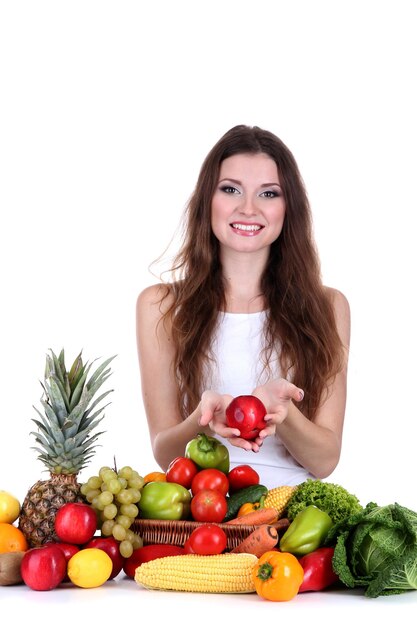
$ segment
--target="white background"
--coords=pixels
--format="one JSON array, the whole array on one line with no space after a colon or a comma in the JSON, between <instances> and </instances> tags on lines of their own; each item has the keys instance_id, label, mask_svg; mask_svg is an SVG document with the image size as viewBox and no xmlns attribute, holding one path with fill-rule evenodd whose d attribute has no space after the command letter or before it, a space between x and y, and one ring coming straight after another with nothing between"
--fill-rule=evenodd
<instances>
[{"instance_id":1,"label":"white background","mask_svg":"<svg viewBox=\"0 0 417 626\"><path fill-rule=\"evenodd\" d=\"M325 282L345 292L353 311L348 403L341 462L329 480L344 485L364 502L398 502L417 510L415 471L416 306L415 301L416 124L415 63L417 49L411 1L324 1L235 0L134 2L50 1L0 2L0 261L1 271L0 378L1 384L0 487L22 498L36 480L47 477L33 449L34 405L40 408L41 385L46 352L64 347L69 365L81 349L86 360L117 355L113 365L111 405L106 409L100 448L81 478L86 478L105 464L132 465L143 474L159 469L153 461L141 398L135 339L135 303L138 292L155 281L147 267L165 248L174 233L205 154L225 131L238 123L256 124L279 135L296 156L309 193Z\"/></svg>"}]
</instances>

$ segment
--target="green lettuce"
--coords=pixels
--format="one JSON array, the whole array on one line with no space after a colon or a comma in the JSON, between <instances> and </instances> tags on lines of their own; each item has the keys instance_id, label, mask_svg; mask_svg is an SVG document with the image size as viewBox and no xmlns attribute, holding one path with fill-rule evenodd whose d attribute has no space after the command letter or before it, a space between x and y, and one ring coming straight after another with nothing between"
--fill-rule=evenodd
<instances>
[{"instance_id":1,"label":"green lettuce","mask_svg":"<svg viewBox=\"0 0 417 626\"><path fill-rule=\"evenodd\" d=\"M287 504L287 516L290 520L294 520L298 513L310 505L314 505L321 510L326 512L330 517L334 523L340 522L352 514L360 512L363 508L360 503L356 495L349 492L342 486L338 484L310 478L299 484Z\"/></svg>"},{"instance_id":2,"label":"green lettuce","mask_svg":"<svg viewBox=\"0 0 417 626\"><path fill-rule=\"evenodd\" d=\"M333 560L333 568L342 583L351 588L356 587L364 588L366 597L397 594L417 588L417 513L397 503L381 506L370 502L362 511L350 516L333 526L326 537L326 545L335 545Z\"/></svg>"}]
</instances>

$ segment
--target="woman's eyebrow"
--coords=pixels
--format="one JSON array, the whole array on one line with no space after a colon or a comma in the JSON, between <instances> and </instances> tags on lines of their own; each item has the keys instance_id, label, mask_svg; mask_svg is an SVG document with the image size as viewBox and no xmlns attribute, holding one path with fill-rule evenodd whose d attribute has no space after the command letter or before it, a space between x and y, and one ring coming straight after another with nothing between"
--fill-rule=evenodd
<instances>
[{"instance_id":1,"label":"woman's eyebrow","mask_svg":"<svg viewBox=\"0 0 417 626\"><path fill-rule=\"evenodd\" d=\"M219 179L219 184L223 182L228 182L240 185L242 184L240 180L235 179L227 177L220 180ZM264 183L260 186L263 188L272 186L276 186L281 188L281 185L277 182L272 182L270 183Z\"/></svg>"},{"instance_id":2,"label":"woman's eyebrow","mask_svg":"<svg viewBox=\"0 0 417 626\"><path fill-rule=\"evenodd\" d=\"M220 180L219 179L219 183L224 182L230 182L236 184L241 184L241 181L231 178L227 177Z\"/></svg>"},{"instance_id":3,"label":"woman's eyebrow","mask_svg":"<svg viewBox=\"0 0 417 626\"><path fill-rule=\"evenodd\" d=\"M265 183L261 185L261 187L265 187L276 186L281 188L281 185L277 182L272 182L270 183Z\"/></svg>"}]
</instances>

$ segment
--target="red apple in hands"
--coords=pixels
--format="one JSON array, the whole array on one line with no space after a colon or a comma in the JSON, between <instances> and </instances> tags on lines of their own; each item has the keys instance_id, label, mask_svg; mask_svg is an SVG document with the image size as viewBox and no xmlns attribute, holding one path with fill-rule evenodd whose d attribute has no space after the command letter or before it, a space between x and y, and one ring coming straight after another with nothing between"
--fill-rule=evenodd
<instances>
[{"instance_id":1,"label":"red apple in hands","mask_svg":"<svg viewBox=\"0 0 417 626\"><path fill-rule=\"evenodd\" d=\"M66 503L58 509L55 519L55 532L61 542L79 545L86 543L92 539L97 529L97 515L93 507L85 503Z\"/></svg>"},{"instance_id":2,"label":"red apple in hands","mask_svg":"<svg viewBox=\"0 0 417 626\"><path fill-rule=\"evenodd\" d=\"M252 440L256 438L261 430L267 425L263 418L267 412L264 405L256 396L250 395L242 395L234 398L226 409L226 422L229 427L238 429L240 432L240 437L247 440Z\"/></svg>"},{"instance_id":3,"label":"red apple in hands","mask_svg":"<svg viewBox=\"0 0 417 626\"><path fill-rule=\"evenodd\" d=\"M113 563L113 568L111 573L108 579L113 579L119 574L123 567L124 563L124 559L120 553L119 546L119 542L112 537L95 537L82 547L85 548L97 548L102 550L108 554L111 559Z\"/></svg>"},{"instance_id":4,"label":"red apple in hands","mask_svg":"<svg viewBox=\"0 0 417 626\"><path fill-rule=\"evenodd\" d=\"M24 555L21 564L21 575L24 583L32 589L42 591L54 589L64 580L67 572L67 561L63 551L55 544L51 543L28 550Z\"/></svg>"}]
</instances>

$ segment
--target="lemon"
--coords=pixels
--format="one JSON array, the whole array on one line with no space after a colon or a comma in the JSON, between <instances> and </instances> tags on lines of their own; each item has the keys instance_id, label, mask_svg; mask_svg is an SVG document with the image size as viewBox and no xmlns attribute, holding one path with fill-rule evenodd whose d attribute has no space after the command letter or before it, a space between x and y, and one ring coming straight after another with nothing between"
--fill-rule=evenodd
<instances>
[{"instance_id":1,"label":"lemon","mask_svg":"<svg viewBox=\"0 0 417 626\"><path fill-rule=\"evenodd\" d=\"M0 490L0 523L8 523L12 524L19 516L20 510L20 504L19 500L9 493L3 490Z\"/></svg>"},{"instance_id":2,"label":"lemon","mask_svg":"<svg viewBox=\"0 0 417 626\"><path fill-rule=\"evenodd\" d=\"M79 587L86 588L91 588L100 586L108 580L112 571L113 565L112 560L108 554L102 550L97 548L86 548L80 550L71 557L68 562L67 571L68 577L72 583Z\"/></svg>"}]
</instances>

